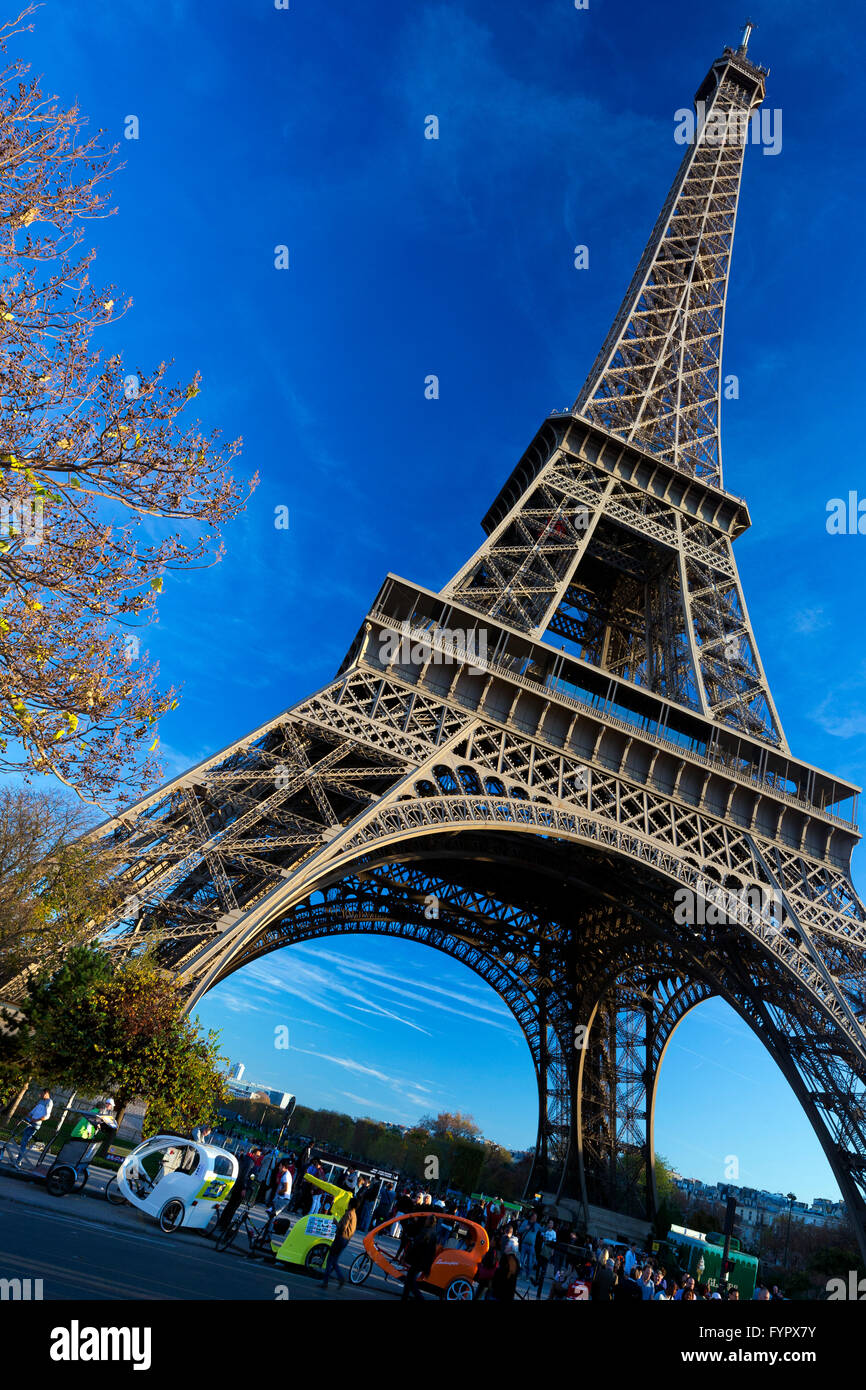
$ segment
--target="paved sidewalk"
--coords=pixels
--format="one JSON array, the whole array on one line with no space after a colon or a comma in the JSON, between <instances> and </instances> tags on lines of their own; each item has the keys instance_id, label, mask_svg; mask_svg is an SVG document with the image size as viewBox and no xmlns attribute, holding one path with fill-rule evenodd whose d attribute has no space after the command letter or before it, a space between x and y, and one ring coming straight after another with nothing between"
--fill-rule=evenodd
<instances>
[{"instance_id":1,"label":"paved sidewalk","mask_svg":"<svg viewBox=\"0 0 866 1390\"><path fill-rule=\"evenodd\" d=\"M102 1186L91 1189L92 1176L84 1193L55 1198L47 1190L43 1182L22 1177L6 1176L5 1168L0 1168L0 1203L39 1209L44 1212L73 1214L90 1224L116 1229L120 1227L131 1228L154 1227L155 1223L144 1214L129 1206L115 1206L108 1203L102 1192Z\"/></svg>"},{"instance_id":2,"label":"paved sidewalk","mask_svg":"<svg viewBox=\"0 0 866 1390\"><path fill-rule=\"evenodd\" d=\"M15 1170L0 1157L0 1210L4 1202L37 1209L46 1214L60 1213L72 1215L88 1224L109 1229L159 1230L155 1219L128 1204L118 1205L108 1202L104 1195L104 1188L114 1175L114 1170L92 1167L85 1190L62 1197L53 1197L47 1190L43 1181L25 1176L16 1176ZM183 1229L184 1243L191 1241L212 1248L214 1242L203 1230ZM253 1219L263 1225L267 1218L267 1210L262 1204L249 1209ZM27 1168L21 1174L34 1170Z\"/></svg>"},{"instance_id":3,"label":"paved sidewalk","mask_svg":"<svg viewBox=\"0 0 866 1390\"><path fill-rule=\"evenodd\" d=\"M0 1206L7 1203L37 1209L47 1214L59 1213L72 1215L89 1224L114 1230L125 1229L157 1229L156 1221L129 1205L116 1205L108 1203L104 1196L104 1187L113 1175L111 1171L92 1169L87 1186L82 1193L74 1193L64 1197L52 1197L41 1180L11 1174L9 1165L0 1163ZM184 1231L184 1240L191 1239L206 1245L213 1244L201 1231Z\"/></svg>"}]
</instances>

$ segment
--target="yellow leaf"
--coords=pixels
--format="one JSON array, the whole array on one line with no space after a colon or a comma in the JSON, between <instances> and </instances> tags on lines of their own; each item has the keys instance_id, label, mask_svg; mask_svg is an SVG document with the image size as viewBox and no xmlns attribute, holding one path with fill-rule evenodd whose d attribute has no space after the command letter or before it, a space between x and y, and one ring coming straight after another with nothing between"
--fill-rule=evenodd
<instances>
[{"instance_id":1,"label":"yellow leaf","mask_svg":"<svg viewBox=\"0 0 866 1390\"><path fill-rule=\"evenodd\" d=\"M159 742L159 737L158 734L148 751L153 751L157 746Z\"/></svg>"}]
</instances>

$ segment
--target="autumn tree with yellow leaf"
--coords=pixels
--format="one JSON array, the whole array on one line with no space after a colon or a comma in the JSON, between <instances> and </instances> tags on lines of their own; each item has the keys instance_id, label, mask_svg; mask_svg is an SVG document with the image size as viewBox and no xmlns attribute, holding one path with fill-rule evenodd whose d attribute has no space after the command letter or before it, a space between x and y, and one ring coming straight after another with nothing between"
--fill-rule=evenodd
<instances>
[{"instance_id":1,"label":"autumn tree with yellow leaf","mask_svg":"<svg viewBox=\"0 0 866 1390\"><path fill-rule=\"evenodd\" d=\"M130 369L117 354L105 355L97 344L99 330L129 310L115 288L97 289L90 282L95 252L84 239L87 224L110 214L108 188L114 151L85 135L80 111L45 98L22 64L14 61L0 75L0 670L0 768L54 775L83 798L104 805L127 801L158 779L158 719L176 705L176 692L157 690L155 668L135 636L155 618L156 596L170 571L214 563L221 555L220 527L242 510L251 487L234 481L229 468L239 446L203 432L189 414L201 383L172 384L164 363L148 373ZM25 29L32 7L0 32L0 50Z\"/></svg>"}]
</instances>

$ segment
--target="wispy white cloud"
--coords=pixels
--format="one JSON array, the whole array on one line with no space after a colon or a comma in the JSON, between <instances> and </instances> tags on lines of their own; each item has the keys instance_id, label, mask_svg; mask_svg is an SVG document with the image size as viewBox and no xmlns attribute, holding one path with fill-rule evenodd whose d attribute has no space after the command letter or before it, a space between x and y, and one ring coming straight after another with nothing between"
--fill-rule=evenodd
<instances>
[{"instance_id":1,"label":"wispy white cloud","mask_svg":"<svg viewBox=\"0 0 866 1390\"><path fill-rule=\"evenodd\" d=\"M793 616L793 625L796 631L805 636L830 626L830 621L826 616L823 607L813 607L800 610Z\"/></svg>"},{"instance_id":2,"label":"wispy white cloud","mask_svg":"<svg viewBox=\"0 0 866 1390\"><path fill-rule=\"evenodd\" d=\"M517 1026L507 1008L487 989L478 992L442 985L422 976L408 977L381 965L354 957L349 957L326 948L305 946L298 948L314 959L326 962L340 974L350 974L363 980L368 990L376 987L413 1004L403 1004L404 1008L416 1007L429 1009L482 1023L508 1033L517 1033ZM468 1010L456 1006L460 1004L469 1005Z\"/></svg>"}]
</instances>

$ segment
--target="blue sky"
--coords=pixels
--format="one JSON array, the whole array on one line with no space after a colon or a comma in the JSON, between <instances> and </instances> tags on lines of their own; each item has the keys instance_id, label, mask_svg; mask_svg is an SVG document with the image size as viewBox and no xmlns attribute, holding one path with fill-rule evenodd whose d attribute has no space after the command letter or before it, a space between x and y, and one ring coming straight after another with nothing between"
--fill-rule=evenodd
<instances>
[{"instance_id":1,"label":"blue sky","mask_svg":"<svg viewBox=\"0 0 866 1390\"><path fill-rule=\"evenodd\" d=\"M130 371L173 357L179 378L203 371L202 422L244 437L243 467L263 480L244 517L227 532L228 555L218 568L168 578L149 645L166 682L184 685L181 707L160 729L167 776L212 753L331 678L387 570L439 588L480 541L480 518L547 411L573 401L617 306L680 159L673 123L724 44L737 42L743 6L613 0L577 12L568 0L466 0L466 4L292 0L287 12L264 0L93 5L92 0L48 0L20 50L65 101L77 96L91 123L122 144L116 217L96 224L97 277L132 294L135 306L116 331ZM749 500L754 525L736 549L748 603L786 732L797 755L862 782L866 776L866 656L861 649L866 537L826 534L826 502L864 483L858 396L851 388L862 343L861 203L851 171L862 170L860 92L848 69L863 10L846 0L816 15L812 4L776 2L752 40L752 56L770 67L767 104L783 112L783 150L776 157L748 149L728 305L725 370L740 377L740 398L724 405L725 485ZM535 1138L534 1082L527 1049L504 1008L479 980L443 956L407 944L354 938L273 955L212 993L200 1011L252 1073L316 1102L397 1120L443 1105L473 1111L486 1133L516 1147ZM809 1196L837 1191L816 1141L774 1068L740 1022L716 1000L685 1022L668 1052L659 1100L658 1145L682 1170L714 1181L735 1152L745 1182ZM273 1054L273 1024L290 1025L292 1052ZM572 268L576 243L590 247L589 270ZM424 400L424 377L440 376L440 400ZM424 140L424 116L439 116L440 140ZM290 269L274 269L274 246L289 246ZM122 139L127 115L139 116L140 139ZM276 506L290 508L289 531L274 530Z\"/></svg>"}]
</instances>

